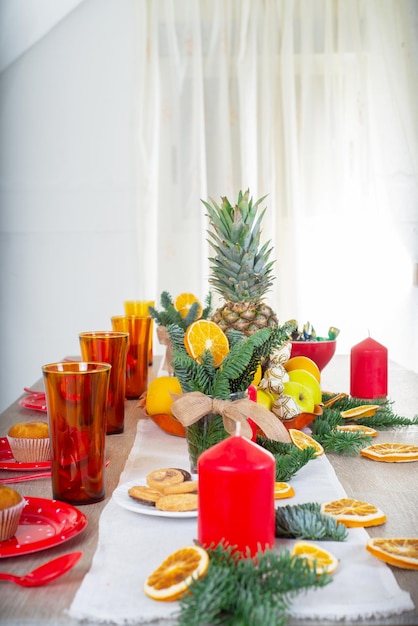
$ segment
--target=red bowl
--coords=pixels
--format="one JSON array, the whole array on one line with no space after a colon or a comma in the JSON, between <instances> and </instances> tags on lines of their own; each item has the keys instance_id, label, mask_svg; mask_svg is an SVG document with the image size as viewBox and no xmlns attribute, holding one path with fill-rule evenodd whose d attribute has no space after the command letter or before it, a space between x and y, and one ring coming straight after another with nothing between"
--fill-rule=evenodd
<instances>
[{"instance_id":1,"label":"red bowl","mask_svg":"<svg viewBox=\"0 0 418 626\"><path fill-rule=\"evenodd\" d=\"M336 340L329 340L325 341L292 341L291 344L292 345L290 358L297 356L306 356L315 362L320 370L324 369L326 365L330 362L335 353L336 347Z\"/></svg>"}]
</instances>

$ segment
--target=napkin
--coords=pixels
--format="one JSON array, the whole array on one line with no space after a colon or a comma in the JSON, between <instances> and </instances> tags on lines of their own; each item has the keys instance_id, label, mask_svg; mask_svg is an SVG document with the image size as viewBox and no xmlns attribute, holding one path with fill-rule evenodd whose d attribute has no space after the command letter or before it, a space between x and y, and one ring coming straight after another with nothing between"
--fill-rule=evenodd
<instances>
[{"instance_id":1,"label":"napkin","mask_svg":"<svg viewBox=\"0 0 418 626\"><path fill-rule=\"evenodd\" d=\"M192 544L197 537L197 518L179 519L146 516L123 508L112 498L103 511L100 519L98 545L91 566L76 594L69 610L70 616L77 619L124 626L149 623L169 625L175 624L178 602L158 602L150 599L143 593L143 584L148 575L171 553L184 546ZM340 561L332 583L322 589L309 591L294 597L289 613L296 619L338 620L355 620L400 613L414 608L409 594L400 589L392 572L386 565L368 553L365 548L368 536L364 529L350 529L346 542L320 542L324 547L332 552ZM151 420L139 420L137 434L119 484L144 479L147 473L160 467L189 468L186 440L164 434ZM326 456L322 455L309 462L290 480L295 492L294 497L281 503L322 502L347 496ZM291 547L294 542L290 540L276 540L276 544Z\"/></svg>"}]
</instances>

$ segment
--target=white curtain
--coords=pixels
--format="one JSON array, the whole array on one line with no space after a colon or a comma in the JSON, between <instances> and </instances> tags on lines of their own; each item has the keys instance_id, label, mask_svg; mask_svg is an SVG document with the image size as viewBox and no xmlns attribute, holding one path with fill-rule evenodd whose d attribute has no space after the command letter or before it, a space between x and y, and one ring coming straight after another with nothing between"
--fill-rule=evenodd
<instances>
[{"instance_id":1,"label":"white curtain","mask_svg":"<svg viewBox=\"0 0 418 626\"><path fill-rule=\"evenodd\" d=\"M240 191L249 188L254 198L267 194L263 236L273 241L277 278L268 298L282 321L294 317L302 324L309 320L320 334L326 334L331 324L342 329L340 346L348 347L367 337L402 339L396 326L397 307L404 307L412 293L412 266L418 259L417 233L407 227L414 219L417 224L418 188L418 71L416 5L412 0L145 0L137 2L137 121L138 225L142 291L157 297L165 289L174 296L186 290L202 297L209 291L207 224L201 199L228 197L232 202Z\"/></svg>"}]
</instances>

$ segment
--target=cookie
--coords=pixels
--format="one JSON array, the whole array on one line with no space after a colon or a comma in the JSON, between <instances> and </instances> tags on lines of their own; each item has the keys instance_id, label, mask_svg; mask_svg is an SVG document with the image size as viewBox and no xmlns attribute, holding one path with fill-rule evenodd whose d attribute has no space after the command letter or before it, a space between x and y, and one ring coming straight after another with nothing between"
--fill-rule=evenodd
<instances>
[{"instance_id":1,"label":"cookie","mask_svg":"<svg viewBox=\"0 0 418 626\"><path fill-rule=\"evenodd\" d=\"M161 468L153 471L146 476L146 481L149 486L153 489L158 491L163 492L164 488L169 485L178 484L184 482L184 475L182 471L174 468Z\"/></svg>"},{"instance_id":2,"label":"cookie","mask_svg":"<svg viewBox=\"0 0 418 626\"><path fill-rule=\"evenodd\" d=\"M168 486L164 488L163 495L176 494L193 493L197 493L198 485L197 481L192 481L190 480L185 482Z\"/></svg>"},{"instance_id":3,"label":"cookie","mask_svg":"<svg viewBox=\"0 0 418 626\"><path fill-rule=\"evenodd\" d=\"M134 499L142 504L150 506L155 506L155 502L161 497L161 492L146 486L132 486L128 491L128 495Z\"/></svg>"},{"instance_id":4,"label":"cookie","mask_svg":"<svg viewBox=\"0 0 418 626\"><path fill-rule=\"evenodd\" d=\"M181 512L197 510L198 504L198 494L186 493L184 494L176 494L164 495L156 501L155 505L157 509L164 511L175 512Z\"/></svg>"}]
</instances>

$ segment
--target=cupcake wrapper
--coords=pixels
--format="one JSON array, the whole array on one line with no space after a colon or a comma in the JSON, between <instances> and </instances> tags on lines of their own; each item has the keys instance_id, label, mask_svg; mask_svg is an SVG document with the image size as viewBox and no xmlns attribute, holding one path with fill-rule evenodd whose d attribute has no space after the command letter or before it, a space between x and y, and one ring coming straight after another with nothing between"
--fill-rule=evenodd
<instances>
[{"instance_id":1,"label":"cupcake wrapper","mask_svg":"<svg viewBox=\"0 0 418 626\"><path fill-rule=\"evenodd\" d=\"M0 542L7 540L13 537L17 530L22 512L26 504L26 502L23 498L22 501L15 505L7 509L0 511Z\"/></svg>"},{"instance_id":2,"label":"cupcake wrapper","mask_svg":"<svg viewBox=\"0 0 418 626\"><path fill-rule=\"evenodd\" d=\"M9 444L15 460L22 463L43 462L51 460L50 442L49 438L28 439L26 438L16 438L8 437Z\"/></svg>"}]
</instances>

